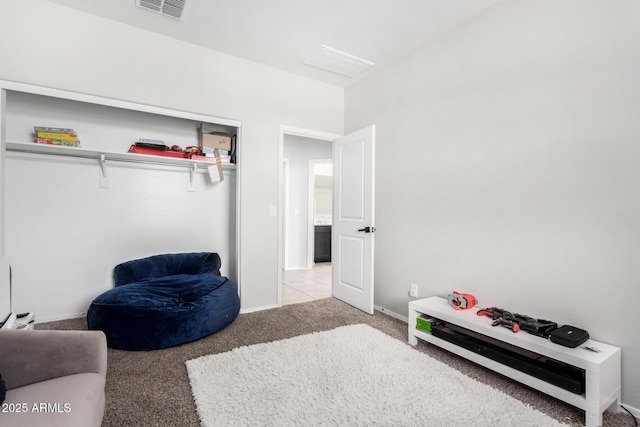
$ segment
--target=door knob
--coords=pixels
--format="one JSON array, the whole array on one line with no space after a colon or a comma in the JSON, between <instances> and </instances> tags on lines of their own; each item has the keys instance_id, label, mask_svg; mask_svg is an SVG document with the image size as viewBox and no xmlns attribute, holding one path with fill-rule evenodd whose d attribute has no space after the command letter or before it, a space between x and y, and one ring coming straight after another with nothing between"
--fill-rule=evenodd
<instances>
[{"instance_id":1,"label":"door knob","mask_svg":"<svg viewBox=\"0 0 640 427\"><path fill-rule=\"evenodd\" d=\"M367 226L365 227L356 231L360 232L371 233L375 232L375 227L371 227Z\"/></svg>"}]
</instances>

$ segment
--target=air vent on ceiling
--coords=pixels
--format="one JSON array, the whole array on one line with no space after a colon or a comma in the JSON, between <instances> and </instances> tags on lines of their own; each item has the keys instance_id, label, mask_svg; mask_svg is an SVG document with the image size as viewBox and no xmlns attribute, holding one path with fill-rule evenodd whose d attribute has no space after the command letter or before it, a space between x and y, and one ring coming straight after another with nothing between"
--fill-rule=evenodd
<instances>
[{"instance_id":1,"label":"air vent on ceiling","mask_svg":"<svg viewBox=\"0 0 640 427\"><path fill-rule=\"evenodd\" d=\"M183 20L184 11L186 3L186 0L136 0L136 5L145 9L178 19Z\"/></svg>"},{"instance_id":2,"label":"air vent on ceiling","mask_svg":"<svg viewBox=\"0 0 640 427\"><path fill-rule=\"evenodd\" d=\"M312 66L328 71L348 77L354 78L375 65L375 63L324 45L321 45L319 49L314 52L305 59L303 63Z\"/></svg>"}]
</instances>

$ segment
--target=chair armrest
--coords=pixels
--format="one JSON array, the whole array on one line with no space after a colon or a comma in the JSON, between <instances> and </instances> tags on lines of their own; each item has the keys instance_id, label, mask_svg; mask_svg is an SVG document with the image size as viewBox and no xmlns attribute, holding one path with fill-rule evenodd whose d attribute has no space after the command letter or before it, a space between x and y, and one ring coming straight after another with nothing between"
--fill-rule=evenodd
<instances>
[{"instance_id":1,"label":"chair armrest","mask_svg":"<svg viewBox=\"0 0 640 427\"><path fill-rule=\"evenodd\" d=\"M78 373L96 373L106 376L107 364L107 348L106 337L102 331L70 331L48 330L0 330L0 373L5 381L8 390L42 381Z\"/></svg>"}]
</instances>

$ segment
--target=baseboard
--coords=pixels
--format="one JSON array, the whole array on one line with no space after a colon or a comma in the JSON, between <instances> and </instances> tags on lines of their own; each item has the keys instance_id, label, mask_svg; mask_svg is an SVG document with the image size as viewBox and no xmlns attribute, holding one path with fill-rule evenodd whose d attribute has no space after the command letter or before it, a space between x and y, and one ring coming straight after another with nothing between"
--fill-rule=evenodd
<instances>
[{"instance_id":1,"label":"baseboard","mask_svg":"<svg viewBox=\"0 0 640 427\"><path fill-rule=\"evenodd\" d=\"M408 323L408 318L385 308L380 306L374 305L374 309L392 317L393 317L406 323Z\"/></svg>"},{"instance_id":2,"label":"baseboard","mask_svg":"<svg viewBox=\"0 0 640 427\"><path fill-rule=\"evenodd\" d=\"M626 404L622 403L621 406L622 406L628 410L635 418L640 419L640 409L630 406ZM624 409L620 409L622 410L620 411L628 414Z\"/></svg>"},{"instance_id":3,"label":"baseboard","mask_svg":"<svg viewBox=\"0 0 640 427\"><path fill-rule=\"evenodd\" d=\"M74 313L52 316L39 317L37 312L35 312L35 319L34 323L38 324L39 323L43 323L62 320L72 319L77 318L86 317L86 312Z\"/></svg>"},{"instance_id":4,"label":"baseboard","mask_svg":"<svg viewBox=\"0 0 640 427\"><path fill-rule=\"evenodd\" d=\"M257 307L245 308L241 308L240 310L240 314L245 314L260 311L267 310L275 308L279 308L277 304L273 305L263 306Z\"/></svg>"}]
</instances>

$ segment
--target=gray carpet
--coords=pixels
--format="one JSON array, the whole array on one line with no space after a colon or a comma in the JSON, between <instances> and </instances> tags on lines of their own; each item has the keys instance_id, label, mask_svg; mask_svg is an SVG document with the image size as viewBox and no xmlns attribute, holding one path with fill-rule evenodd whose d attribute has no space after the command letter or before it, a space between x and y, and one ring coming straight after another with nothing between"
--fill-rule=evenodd
<instances>
[{"instance_id":1,"label":"gray carpet","mask_svg":"<svg viewBox=\"0 0 640 427\"><path fill-rule=\"evenodd\" d=\"M352 324L364 323L406 343L407 339L407 324L380 312L368 315L334 298L328 298L310 302L285 306L281 308L240 315L233 324L218 333L195 342L172 348L145 352L133 352L109 349L106 389L106 407L103 426L200 426L192 396L185 361L201 356L228 351L236 347L278 340ZM540 411L570 426L579 426L584 424L584 412L573 407L422 341L416 348L476 379L513 396ZM36 329L87 329L86 319L80 318L37 324ZM606 412L604 418L604 427L635 426L632 417L626 413L612 414Z\"/></svg>"}]
</instances>

